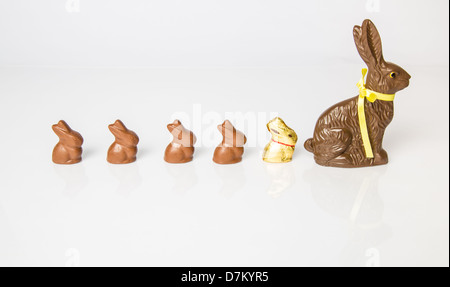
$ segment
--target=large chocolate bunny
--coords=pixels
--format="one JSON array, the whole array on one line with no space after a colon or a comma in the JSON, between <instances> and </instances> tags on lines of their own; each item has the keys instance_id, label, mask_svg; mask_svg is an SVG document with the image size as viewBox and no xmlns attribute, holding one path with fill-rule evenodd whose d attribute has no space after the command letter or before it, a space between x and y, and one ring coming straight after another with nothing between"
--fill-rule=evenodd
<instances>
[{"instance_id":1,"label":"large chocolate bunny","mask_svg":"<svg viewBox=\"0 0 450 287\"><path fill-rule=\"evenodd\" d=\"M363 70L363 77L358 85L360 89L360 95L334 105L320 116L315 128L314 137L305 142L305 148L315 154L315 160L319 165L345 168L383 165L388 163L388 154L383 148L382 143L385 130L392 120L394 115L394 108L393 101L395 93L408 87L411 76L399 66L385 61L383 55L381 38L374 24L369 20L364 20L362 27L355 26L353 32L355 43L360 55L369 68L366 83L364 85L364 76L367 70Z\"/></svg>"},{"instance_id":2,"label":"large chocolate bunny","mask_svg":"<svg viewBox=\"0 0 450 287\"><path fill-rule=\"evenodd\" d=\"M193 155L195 150L194 146L196 142L196 138L193 132L189 131L183 126L179 120L175 120L173 123L168 125L167 127L169 131L173 136L173 140L166 149L164 159L166 162L175 164L180 163L185 163L193 161Z\"/></svg>"},{"instance_id":3,"label":"large chocolate bunny","mask_svg":"<svg viewBox=\"0 0 450 287\"><path fill-rule=\"evenodd\" d=\"M230 121L226 120L223 124L218 126L218 130L220 131L223 136L223 140L221 144L217 147L214 154L213 161L218 164L234 164L238 163L242 161L242 157L244 153L244 145L246 144L247 140L246 136L232 125Z\"/></svg>"},{"instance_id":4,"label":"large chocolate bunny","mask_svg":"<svg viewBox=\"0 0 450 287\"><path fill-rule=\"evenodd\" d=\"M53 125L52 128L55 133L59 138L59 142L55 147L52 154L52 159L54 163L59 164L75 164L81 162L82 158L82 151L83 137L77 132L71 129L69 125L65 121L61 120L58 124Z\"/></svg>"},{"instance_id":5,"label":"large chocolate bunny","mask_svg":"<svg viewBox=\"0 0 450 287\"><path fill-rule=\"evenodd\" d=\"M115 123L108 126L111 133L115 136L115 140L108 150L107 161L113 164L126 164L131 163L136 161L137 150L137 146L139 142L139 138L136 133L126 128L122 121L118 120Z\"/></svg>"}]
</instances>

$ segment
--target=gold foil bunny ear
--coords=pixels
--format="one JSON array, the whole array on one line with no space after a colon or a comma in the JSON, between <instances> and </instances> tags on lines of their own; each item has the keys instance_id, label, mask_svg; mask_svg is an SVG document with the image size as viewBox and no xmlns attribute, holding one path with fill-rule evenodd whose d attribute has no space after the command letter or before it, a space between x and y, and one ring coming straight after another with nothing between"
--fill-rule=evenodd
<instances>
[{"instance_id":1,"label":"gold foil bunny ear","mask_svg":"<svg viewBox=\"0 0 450 287\"><path fill-rule=\"evenodd\" d=\"M285 124L285 123L282 119L277 117L268 123L267 127L272 136L271 142L266 146L264 151L263 158L264 162L275 163L284 163L292 161L293 156L298 139L296 132Z\"/></svg>"}]
</instances>

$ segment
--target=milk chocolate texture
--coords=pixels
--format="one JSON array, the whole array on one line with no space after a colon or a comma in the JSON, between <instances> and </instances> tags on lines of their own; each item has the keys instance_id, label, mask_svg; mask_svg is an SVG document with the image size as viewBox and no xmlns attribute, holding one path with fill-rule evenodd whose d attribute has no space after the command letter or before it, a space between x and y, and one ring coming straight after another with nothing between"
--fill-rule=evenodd
<instances>
[{"instance_id":1,"label":"milk chocolate texture","mask_svg":"<svg viewBox=\"0 0 450 287\"><path fill-rule=\"evenodd\" d=\"M165 151L164 160L169 163L177 164L191 162L193 159L194 152L195 150L194 146L197 140L193 132L186 129L179 120L175 120L175 121L167 126L168 130L172 134L173 138L172 142L168 146Z\"/></svg>"},{"instance_id":2,"label":"milk chocolate texture","mask_svg":"<svg viewBox=\"0 0 450 287\"><path fill-rule=\"evenodd\" d=\"M319 117L315 128L313 137L307 140L304 145L307 150L312 153L317 164L324 166L348 168L376 166L388 164L388 155L383 146L383 139L386 127L390 124L394 116L394 105L392 101L377 100L373 103L365 99L364 107L370 141L374 156L373 158L368 158L365 153L358 114L358 107L359 95L332 106ZM361 57L369 68L365 88L383 94L395 94L409 86L411 76L403 69L395 64L385 61L382 50L382 44L380 34L372 21L366 19L361 26L355 26L353 30L354 42Z\"/></svg>"},{"instance_id":3,"label":"milk chocolate texture","mask_svg":"<svg viewBox=\"0 0 450 287\"><path fill-rule=\"evenodd\" d=\"M108 162L114 164L126 164L131 163L136 161L137 150L138 152L137 146L139 142L139 138L136 133L130 130L124 125L122 121L118 120L115 123L108 126L109 129L114 136L115 140L108 150L107 159Z\"/></svg>"},{"instance_id":4,"label":"milk chocolate texture","mask_svg":"<svg viewBox=\"0 0 450 287\"><path fill-rule=\"evenodd\" d=\"M108 126L115 139L112 145L108 148L107 161L112 164L128 164L136 161L138 149L139 138L136 133L128 129L122 121L119 120ZM166 149L164 159L167 163L187 163L193 160L193 156L195 150L194 146L197 140L195 134L185 128L179 120L176 120L167 126L168 130L172 134L173 139ZM60 164L73 164L81 161L83 139L79 133L71 129L66 122L62 121L52 127L60 139L53 152L53 162ZM227 120L222 124L217 127L223 136L223 142L216 148L213 160L219 164L234 164L242 161L242 157L244 152L244 146L247 141L246 136L241 132L235 129L231 122Z\"/></svg>"},{"instance_id":5,"label":"milk chocolate texture","mask_svg":"<svg viewBox=\"0 0 450 287\"><path fill-rule=\"evenodd\" d=\"M244 153L244 145L246 144L247 140L246 136L232 125L230 121L226 120L223 124L218 126L218 131L222 134L223 138L222 142L216 149L214 153L213 161L218 164L225 165L238 163L242 161L242 157Z\"/></svg>"},{"instance_id":6,"label":"milk chocolate texture","mask_svg":"<svg viewBox=\"0 0 450 287\"><path fill-rule=\"evenodd\" d=\"M81 162L82 158L82 150L83 138L81 134L71 129L69 125L65 121L61 120L56 124L52 126L53 130L58 137L59 141L53 150L52 157L52 161L57 164L62 164L66 165L75 164Z\"/></svg>"}]
</instances>

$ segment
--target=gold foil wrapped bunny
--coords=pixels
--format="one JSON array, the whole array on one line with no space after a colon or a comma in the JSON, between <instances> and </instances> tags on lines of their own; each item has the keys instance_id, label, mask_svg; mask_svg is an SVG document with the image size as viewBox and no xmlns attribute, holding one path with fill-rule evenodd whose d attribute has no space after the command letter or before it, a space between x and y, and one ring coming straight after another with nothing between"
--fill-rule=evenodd
<instances>
[{"instance_id":1,"label":"gold foil wrapped bunny","mask_svg":"<svg viewBox=\"0 0 450 287\"><path fill-rule=\"evenodd\" d=\"M271 142L266 146L264 151L263 158L264 162L275 163L284 163L292 161L293 156L298 137L294 130L288 127L282 119L277 117L268 123L267 127L272 136Z\"/></svg>"}]
</instances>

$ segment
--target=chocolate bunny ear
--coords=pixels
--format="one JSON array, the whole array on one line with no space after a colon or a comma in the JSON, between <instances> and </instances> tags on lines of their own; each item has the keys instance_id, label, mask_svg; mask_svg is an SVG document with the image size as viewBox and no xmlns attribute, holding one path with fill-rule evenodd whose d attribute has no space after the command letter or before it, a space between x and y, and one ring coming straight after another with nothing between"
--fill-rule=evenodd
<instances>
[{"instance_id":1,"label":"chocolate bunny ear","mask_svg":"<svg viewBox=\"0 0 450 287\"><path fill-rule=\"evenodd\" d=\"M65 121L62 120L58 122L58 124L53 125L52 128L55 133L59 136L68 135L72 131L70 127Z\"/></svg>"},{"instance_id":2,"label":"chocolate bunny ear","mask_svg":"<svg viewBox=\"0 0 450 287\"><path fill-rule=\"evenodd\" d=\"M357 48L360 55L365 62L369 67L374 67L384 62L383 54L382 49L382 43L380 35L374 23L370 20L364 20L362 27L358 26L355 26L353 31L354 39Z\"/></svg>"},{"instance_id":3,"label":"chocolate bunny ear","mask_svg":"<svg viewBox=\"0 0 450 287\"><path fill-rule=\"evenodd\" d=\"M177 134L175 135L173 135L179 139L177 140L181 140L183 135L182 134L183 127L181 121L177 120L176 120L172 123L167 125L167 127L170 133L174 133L173 132L175 129Z\"/></svg>"},{"instance_id":4,"label":"chocolate bunny ear","mask_svg":"<svg viewBox=\"0 0 450 287\"><path fill-rule=\"evenodd\" d=\"M370 20L366 20L365 23L367 31L368 36L367 37L368 43L373 56L378 64L382 63L384 60L383 56L382 43L381 37L376 27L372 21Z\"/></svg>"},{"instance_id":5,"label":"chocolate bunny ear","mask_svg":"<svg viewBox=\"0 0 450 287\"><path fill-rule=\"evenodd\" d=\"M182 126L181 120L180 122L177 118L173 123L167 125L168 130L171 132L176 128L180 126Z\"/></svg>"},{"instance_id":6,"label":"chocolate bunny ear","mask_svg":"<svg viewBox=\"0 0 450 287\"><path fill-rule=\"evenodd\" d=\"M174 124L169 124L167 125L167 129L168 129L171 134L172 132L175 128L176 128Z\"/></svg>"},{"instance_id":7,"label":"chocolate bunny ear","mask_svg":"<svg viewBox=\"0 0 450 287\"><path fill-rule=\"evenodd\" d=\"M127 131L128 130L124 124L121 120L116 120L114 124L110 125L110 126L123 131Z\"/></svg>"}]
</instances>

